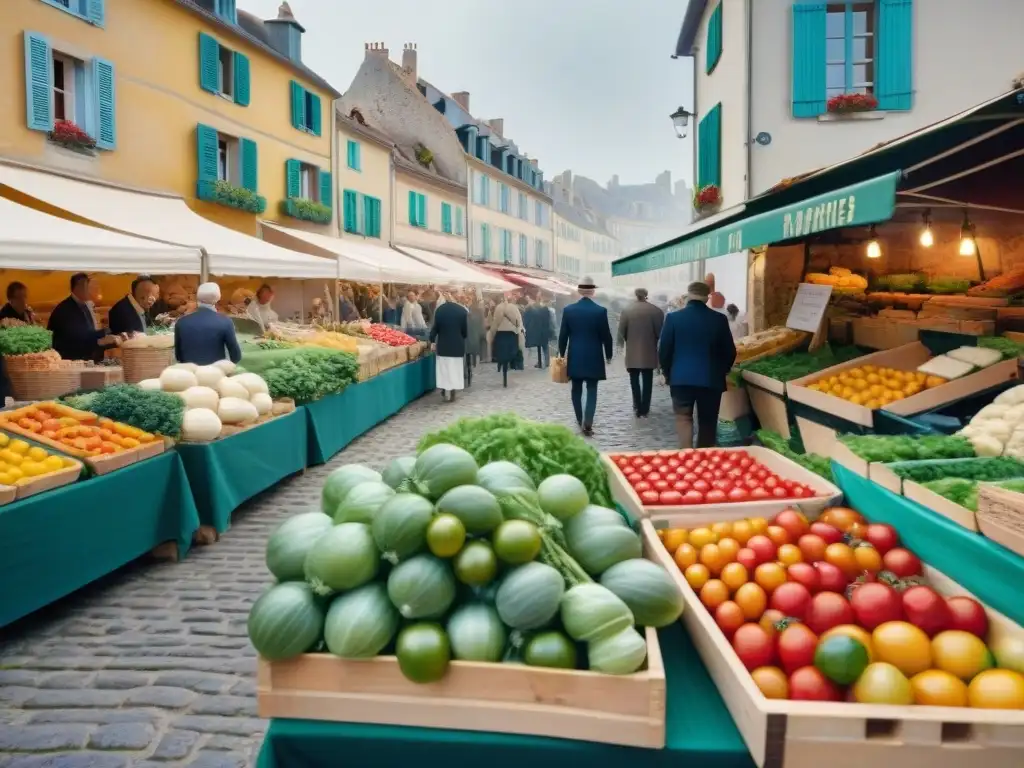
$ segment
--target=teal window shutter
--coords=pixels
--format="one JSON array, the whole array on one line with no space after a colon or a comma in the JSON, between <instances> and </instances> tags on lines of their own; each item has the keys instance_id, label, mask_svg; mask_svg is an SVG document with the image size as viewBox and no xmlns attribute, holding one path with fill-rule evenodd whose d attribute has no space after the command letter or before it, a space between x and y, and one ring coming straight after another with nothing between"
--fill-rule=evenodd
<instances>
[{"instance_id":1,"label":"teal window shutter","mask_svg":"<svg viewBox=\"0 0 1024 768\"><path fill-rule=\"evenodd\" d=\"M792 96L792 115L797 118L816 117L826 111L826 4L821 2L797 3L793 7Z\"/></svg>"},{"instance_id":2,"label":"teal window shutter","mask_svg":"<svg viewBox=\"0 0 1024 768\"><path fill-rule=\"evenodd\" d=\"M361 156L360 145L357 141L351 140L347 140L347 164L349 168L357 171L361 171Z\"/></svg>"},{"instance_id":3,"label":"teal window shutter","mask_svg":"<svg viewBox=\"0 0 1024 768\"><path fill-rule=\"evenodd\" d=\"M452 234L452 211L450 203L444 202L443 201L441 209L441 225L443 233Z\"/></svg>"},{"instance_id":4,"label":"teal window shutter","mask_svg":"<svg viewBox=\"0 0 1024 768\"><path fill-rule=\"evenodd\" d=\"M344 231L352 233L357 232L358 225L357 194L354 190L344 190L343 195L344 217Z\"/></svg>"},{"instance_id":5,"label":"teal window shutter","mask_svg":"<svg viewBox=\"0 0 1024 768\"><path fill-rule=\"evenodd\" d=\"M428 226L427 213L427 200L426 196L422 194L417 194L417 218L419 226L426 228Z\"/></svg>"},{"instance_id":6,"label":"teal window shutter","mask_svg":"<svg viewBox=\"0 0 1024 768\"><path fill-rule=\"evenodd\" d=\"M234 52L233 56L234 72L234 101L241 106L249 106L250 102L250 63L248 57L238 52Z\"/></svg>"},{"instance_id":7,"label":"teal window shutter","mask_svg":"<svg viewBox=\"0 0 1024 768\"><path fill-rule=\"evenodd\" d=\"M52 131L54 122L51 94L53 78L53 65L52 50L47 38L37 33L26 31L24 35L25 57L25 80L27 125L31 130Z\"/></svg>"},{"instance_id":8,"label":"teal window shutter","mask_svg":"<svg viewBox=\"0 0 1024 768\"><path fill-rule=\"evenodd\" d=\"M244 138L239 139L241 175L241 186L244 188L254 192L258 191L258 157L257 144L252 140Z\"/></svg>"},{"instance_id":9,"label":"teal window shutter","mask_svg":"<svg viewBox=\"0 0 1024 768\"><path fill-rule=\"evenodd\" d=\"M408 194L408 220L410 225L414 226L418 226L417 213L417 194L413 191L410 190Z\"/></svg>"},{"instance_id":10,"label":"teal window shutter","mask_svg":"<svg viewBox=\"0 0 1024 768\"><path fill-rule=\"evenodd\" d=\"M216 129L210 126L199 124L196 129L197 155L197 180L198 194L201 198L203 194L203 187L215 183L218 178L218 133Z\"/></svg>"},{"instance_id":11,"label":"teal window shutter","mask_svg":"<svg viewBox=\"0 0 1024 768\"><path fill-rule=\"evenodd\" d=\"M309 93L310 99L310 109L311 113L308 117L308 127L315 136L322 136L321 100L319 96Z\"/></svg>"},{"instance_id":12,"label":"teal window shutter","mask_svg":"<svg viewBox=\"0 0 1024 768\"><path fill-rule=\"evenodd\" d=\"M720 2L710 16L707 30L706 53L706 73L711 74L717 65L721 57L723 46L723 3Z\"/></svg>"},{"instance_id":13,"label":"teal window shutter","mask_svg":"<svg viewBox=\"0 0 1024 768\"><path fill-rule=\"evenodd\" d=\"M219 44L215 38L204 33L199 33L199 81L201 89L213 93L219 93Z\"/></svg>"},{"instance_id":14,"label":"teal window shutter","mask_svg":"<svg viewBox=\"0 0 1024 768\"><path fill-rule=\"evenodd\" d=\"M286 161L286 197L290 199L301 197L301 162L296 159L290 159Z\"/></svg>"},{"instance_id":15,"label":"teal window shutter","mask_svg":"<svg viewBox=\"0 0 1024 768\"><path fill-rule=\"evenodd\" d=\"M485 260L490 260L490 226L485 223L482 226L482 254Z\"/></svg>"},{"instance_id":16,"label":"teal window shutter","mask_svg":"<svg viewBox=\"0 0 1024 768\"><path fill-rule=\"evenodd\" d=\"M710 131L711 137L709 168L711 175L711 183L720 188L721 188L721 144L722 106L720 102L712 110L710 114L712 121Z\"/></svg>"},{"instance_id":17,"label":"teal window shutter","mask_svg":"<svg viewBox=\"0 0 1024 768\"><path fill-rule=\"evenodd\" d=\"M455 220L455 233L462 236L464 233L464 228L463 219L464 213L462 207L456 207Z\"/></svg>"},{"instance_id":18,"label":"teal window shutter","mask_svg":"<svg viewBox=\"0 0 1024 768\"><path fill-rule=\"evenodd\" d=\"M706 114L699 124L698 129L698 190L709 185L721 186L721 104L719 103Z\"/></svg>"},{"instance_id":19,"label":"teal window shutter","mask_svg":"<svg viewBox=\"0 0 1024 768\"><path fill-rule=\"evenodd\" d=\"M324 169L320 169L318 174L319 188L319 202L328 207L333 207L333 189L332 174Z\"/></svg>"},{"instance_id":20,"label":"teal window shutter","mask_svg":"<svg viewBox=\"0 0 1024 768\"><path fill-rule=\"evenodd\" d=\"M290 83L291 107L291 119L293 127L303 131L306 123L305 96L305 91L300 84L293 80Z\"/></svg>"},{"instance_id":21,"label":"teal window shutter","mask_svg":"<svg viewBox=\"0 0 1024 768\"><path fill-rule=\"evenodd\" d=\"M381 238L381 209L382 205L380 199L374 199L373 213L374 215L373 223L374 227L373 236L377 238Z\"/></svg>"},{"instance_id":22,"label":"teal window shutter","mask_svg":"<svg viewBox=\"0 0 1024 768\"><path fill-rule=\"evenodd\" d=\"M881 110L904 111L912 109L913 96L913 0L881 0L878 11L877 56L875 79L875 94Z\"/></svg>"},{"instance_id":23,"label":"teal window shutter","mask_svg":"<svg viewBox=\"0 0 1024 768\"><path fill-rule=\"evenodd\" d=\"M364 234L369 237L378 237L379 235L376 210L375 209L378 202L376 198L368 197L363 197Z\"/></svg>"},{"instance_id":24,"label":"teal window shutter","mask_svg":"<svg viewBox=\"0 0 1024 768\"><path fill-rule=\"evenodd\" d=\"M103 28L105 21L105 0L87 0L85 8L86 14L86 18L93 24Z\"/></svg>"},{"instance_id":25,"label":"teal window shutter","mask_svg":"<svg viewBox=\"0 0 1024 768\"><path fill-rule=\"evenodd\" d=\"M99 58L94 58L91 63L92 71L92 81L94 86L96 125L96 147L105 150L113 150L116 146L116 90L114 65L110 62Z\"/></svg>"}]
</instances>

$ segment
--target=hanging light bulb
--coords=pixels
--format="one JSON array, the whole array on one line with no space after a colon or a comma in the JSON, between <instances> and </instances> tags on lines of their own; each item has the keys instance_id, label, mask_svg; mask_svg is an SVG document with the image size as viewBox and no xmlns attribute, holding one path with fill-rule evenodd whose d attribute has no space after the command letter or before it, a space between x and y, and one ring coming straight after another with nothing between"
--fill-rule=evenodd
<instances>
[{"instance_id":1,"label":"hanging light bulb","mask_svg":"<svg viewBox=\"0 0 1024 768\"><path fill-rule=\"evenodd\" d=\"M974 234L974 228L965 211L964 219L961 228L961 238L959 248L959 255L967 257L975 256L977 249Z\"/></svg>"},{"instance_id":2,"label":"hanging light bulb","mask_svg":"<svg viewBox=\"0 0 1024 768\"><path fill-rule=\"evenodd\" d=\"M920 235L919 242L922 247L929 248L934 245L934 236L930 224L930 211L926 210L923 214L923 228Z\"/></svg>"},{"instance_id":3,"label":"hanging light bulb","mask_svg":"<svg viewBox=\"0 0 1024 768\"><path fill-rule=\"evenodd\" d=\"M870 239L866 248L866 257L872 259L880 258L882 254L881 247L877 239L875 224L870 227Z\"/></svg>"}]
</instances>

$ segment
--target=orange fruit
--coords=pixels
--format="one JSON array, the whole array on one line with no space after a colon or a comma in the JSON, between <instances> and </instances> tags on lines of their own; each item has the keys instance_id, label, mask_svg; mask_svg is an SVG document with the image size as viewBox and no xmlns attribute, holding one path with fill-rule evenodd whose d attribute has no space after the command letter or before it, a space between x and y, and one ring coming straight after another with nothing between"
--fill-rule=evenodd
<instances>
[{"instance_id":1,"label":"orange fruit","mask_svg":"<svg viewBox=\"0 0 1024 768\"><path fill-rule=\"evenodd\" d=\"M803 556L798 546L794 544L784 544L778 548L777 556L780 562L787 566L803 561Z\"/></svg>"},{"instance_id":2,"label":"orange fruit","mask_svg":"<svg viewBox=\"0 0 1024 768\"><path fill-rule=\"evenodd\" d=\"M771 594L774 590L787 581L786 571L784 567L778 563L774 562L763 563L755 568L754 580L766 593Z\"/></svg>"},{"instance_id":3,"label":"orange fruit","mask_svg":"<svg viewBox=\"0 0 1024 768\"><path fill-rule=\"evenodd\" d=\"M704 527L691 530L689 534L688 542L699 550L704 545L717 542L718 536L709 528Z\"/></svg>"},{"instance_id":4,"label":"orange fruit","mask_svg":"<svg viewBox=\"0 0 1024 768\"><path fill-rule=\"evenodd\" d=\"M720 551L727 562L732 562L735 560L740 548L740 544L735 538L721 538L717 544Z\"/></svg>"},{"instance_id":5,"label":"orange fruit","mask_svg":"<svg viewBox=\"0 0 1024 768\"><path fill-rule=\"evenodd\" d=\"M769 525L766 530L766 534L771 541L778 547L788 543L790 543L790 537L788 532L780 526L773 525Z\"/></svg>"},{"instance_id":6,"label":"orange fruit","mask_svg":"<svg viewBox=\"0 0 1024 768\"><path fill-rule=\"evenodd\" d=\"M875 573L879 572L883 567L882 557L878 550L868 544L864 544L858 546L853 549L854 557L858 567L860 570Z\"/></svg>"},{"instance_id":7,"label":"orange fruit","mask_svg":"<svg viewBox=\"0 0 1024 768\"><path fill-rule=\"evenodd\" d=\"M751 676L762 694L769 699L788 699L789 695L788 678L782 670L776 667L761 667L751 671Z\"/></svg>"},{"instance_id":8,"label":"orange fruit","mask_svg":"<svg viewBox=\"0 0 1024 768\"><path fill-rule=\"evenodd\" d=\"M767 608L767 595L764 589L757 584L749 582L739 587L734 596L734 600L743 612L744 617L750 621L758 621Z\"/></svg>"},{"instance_id":9,"label":"orange fruit","mask_svg":"<svg viewBox=\"0 0 1024 768\"><path fill-rule=\"evenodd\" d=\"M673 558L680 570L684 570L698 561L698 551L691 545L687 543L679 546L675 551Z\"/></svg>"},{"instance_id":10,"label":"orange fruit","mask_svg":"<svg viewBox=\"0 0 1024 768\"><path fill-rule=\"evenodd\" d=\"M968 703L969 707L992 709L1024 709L1024 676L1012 670L1002 669L989 669L978 674L971 682L968 687Z\"/></svg>"},{"instance_id":11,"label":"orange fruit","mask_svg":"<svg viewBox=\"0 0 1024 768\"><path fill-rule=\"evenodd\" d=\"M720 538L731 536L732 526L732 522L719 522L712 525L711 528L712 532L716 534Z\"/></svg>"},{"instance_id":12,"label":"orange fruit","mask_svg":"<svg viewBox=\"0 0 1024 768\"><path fill-rule=\"evenodd\" d=\"M719 577L731 591L735 592L748 581L749 575L746 567L739 563L735 562L731 562L724 566Z\"/></svg>"},{"instance_id":13,"label":"orange fruit","mask_svg":"<svg viewBox=\"0 0 1024 768\"><path fill-rule=\"evenodd\" d=\"M688 531L684 529L666 529L661 536L666 549L670 554L674 554L681 545L687 543Z\"/></svg>"},{"instance_id":14,"label":"orange fruit","mask_svg":"<svg viewBox=\"0 0 1024 768\"><path fill-rule=\"evenodd\" d=\"M691 588L695 591L699 591L707 583L710 578L710 574L706 566L697 563L687 567L684 572L684 577Z\"/></svg>"},{"instance_id":15,"label":"orange fruit","mask_svg":"<svg viewBox=\"0 0 1024 768\"><path fill-rule=\"evenodd\" d=\"M760 534L764 534L768 527L768 523L766 519L762 517L755 517L747 520L754 535Z\"/></svg>"},{"instance_id":16,"label":"orange fruit","mask_svg":"<svg viewBox=\"0 0 1024 768\"><path fill-rule=\"evenodd\" d=\"M700 590L700 598L705 607L713 611L720 605L729 599L729 590L723 582L717 579L708 580Z\"/></svg>"},{"instance_id":17,"label":"orange fruit","mask_svg":"<svg viewBox=\"0 0 1024 768\"><path fill-rule=\"evenodd\" d=\"M706 544L701 548L699 556L699 562L705 565L711 573L717 575L728 562L723 555L717 544Z\"/></svg>"},{"instance_id":18,"label":"orange fruit","mask_svg":"<svg viewBox=\"0 0 1024 768\"><path fill-rule=\"evenodd\" d=\"M827 546L825 551L824 560L842 570L845 575L850 578L854 578L860 573L861 569L857 561L852 548L848 545L843 543L834 543Z\"/></svg>"}]
</instances>

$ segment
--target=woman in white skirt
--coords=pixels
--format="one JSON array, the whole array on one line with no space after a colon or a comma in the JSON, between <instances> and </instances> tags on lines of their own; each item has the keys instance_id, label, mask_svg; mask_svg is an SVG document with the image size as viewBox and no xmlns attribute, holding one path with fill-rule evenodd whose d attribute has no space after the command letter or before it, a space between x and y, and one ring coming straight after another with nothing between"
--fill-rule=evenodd
<instances>
[{"instance_id":1,"label":"woman in white skirt","mask_svg":"<svg viewBox=\"0 0 1024 768\"><path fill-rule=\"evenodd\" d=\"M442 398L451 401L455 400L455 392L464 389L466 342L468 334L468 310L457 302L449 300L438 306L435 312L429 335L430 341L435 345L436 387L441 390Z\"/></svg>"}]
</instances>

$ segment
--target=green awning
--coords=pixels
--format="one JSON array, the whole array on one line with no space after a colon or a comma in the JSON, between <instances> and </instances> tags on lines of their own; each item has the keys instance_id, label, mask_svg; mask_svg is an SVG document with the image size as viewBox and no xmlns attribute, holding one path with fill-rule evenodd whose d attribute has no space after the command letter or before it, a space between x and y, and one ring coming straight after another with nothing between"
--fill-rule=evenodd
<instances>
[{"instance_id":1,"label":"green awning","mask_svg":"<svg viewBox=\"0 0 1024 768\"><path fill-rule=\"evenodd\" d=\"M671 267L742 251L749 248L771 244L828 230L870 224L888 220L894 214L897 186L902 176L902 171L896 171L801 201L759 212L748 203L748 208L736 218L730 219L713 228L687 235L650 250L620 259L612 264L613 278ZM766 204L771 204L771 194L759 199Z\"/></svg>"}]
</instances>

